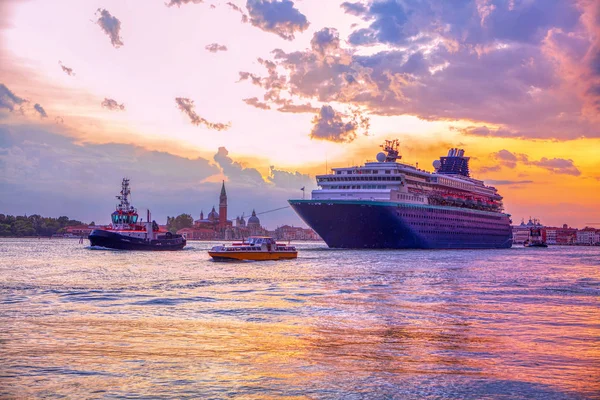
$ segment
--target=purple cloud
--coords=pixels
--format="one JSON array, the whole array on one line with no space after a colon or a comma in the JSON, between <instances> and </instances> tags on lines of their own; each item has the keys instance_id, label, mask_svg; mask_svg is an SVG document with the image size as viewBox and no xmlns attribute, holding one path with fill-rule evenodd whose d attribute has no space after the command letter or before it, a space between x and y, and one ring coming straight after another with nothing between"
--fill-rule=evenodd
<instances>
[{"instance_id":1,"label":"purple cloud","mask_svg":"<svg viewBox=\"0 0 600 400\"><path fill-rule=\"evenodd\" d=\"M356 16L360 16L364 15L367 11L367 7L364 4L360 3L355 3L345 2L341 4L341 6L347 14L355 15Z\"/></svg>"},{"instance_id":2,"label":"purple cloud","mask_svg":"<svg viewBox=\"0 0 600 400\"><path fill-rule=\"evenodd\" d=\"M265 182L259 171L253 168L245 168L241 163L233 161L233 159L228 156L229 152L225 147L219 147L218 152L214 155L214 159L227 177L231 180L252 185L261 184Z\"/></svg>"},{"instance_id":3,"label":"purple cloud","mask_svg":"<svg viewBox=\"0 0 600 400\"><path fill-rule=\"evenodd\" d=\"M321 54L324 54L331 50L334 50L338 48L340 43L339 34L337 30L333 28L324 28L313 35L311 42L311 46L313 50Z\"/></svg>"},{"instance_id":4,"label":"purple cloud","mask_svg":"<svg viewBox=\"0 0 600 400\"><path fill-rule=\"evenodd\" d=\"M569 175L578 176L582 174L574 164L572 159L568 159L557 158L549 159L544 157L539 161L535 161L528 163L558 174L565 174Z\"/></svg>"},{"instance_id":5,"label":"purple cloud","mask_svg":"<svg viewBox=\"0 0 600 400\"><path fill-rule=\"evenodd\" d=\"M254 98L247 98L242 100L247 104L260 109L267 110L271 109L271 108L268 104L258 101L260 100L256 97L252 97Z\"/></svg>"},{"instance_id":6,"label":"purple cloud","mask_svg":"<svg viewBox=\"0 0 600 400\"><path fill-rule=\"evenodd\" d=\"M235 4L231 2L229 2L225 3L235 11L239 12L241 14L243 23L247 23L249 20L248 16L246 14L240 7Z\"/></svg>"},{"instance_id":7,"label":"purple cloud","mask_svg":"<svg viewBox=\"0 0 600 400\"><path fill-rule=\"evenodd\" d=\"M121 111L125 110L125 108L124 104L120 104L115 100L113 99L105 98L103 102L102 101L101 106L108 109L112 111Z\"/></svg>"},{"instance_id":8,"label":"purple cloud","mask_svg":"<svg viewBox=\"0 0 600 400\"><path fill-rule=\"evenodd\" d=\"M222 123L216 123L210 122L203 118L198 115L194 110L194 101L190 99L186 98L182 98L178 97L175 100L179 109L183 112L188 115L193 125L203 125L210 129L220 131L229 129L231 127L231 123L224 124Z\"/></svg>"},{"instance_id":9,"label":"purple cloud","mask_svg":"<svg viewBox=\"0 0 600 400\"><path fill-rule=\"evenodd\" d=\"M491 158L497 162L497 166L488 166L484 167L479 171L497 171L496 167L504 166L512 169L516 168L519 164L525 165L536 166L557 174L562 174L578 176L582 173L579 170L574 164L573 160L558 158L549 159L545 157L538 161L530 160L526 154L514 153L504 149L491 154Z\"/></svg>"},{"instance_id":10,"label":"purple cloud","mask_svg":"<svg viewBox=\"0 0 600 400\"><path fill-rule=\"evenodd\" d=\"M191 3L196 4L203 3L203 0L170 0L169 3L165 3L165 4L167 7L171 7L175 5L178 7L179 7L182 5Z\"/></svg>"},{"instance_id":11,"label":"purple cloud","mask_svg":"<svg viewBox=\"0 0 600 400\"><path fill-rule=\"evenodd\" d=\"M39 114L41 118L47 118L48 116L44 109L40 104L36 103L34 106L34 110Z\"/></svg>"},{"instance_id":12,"label":"purple cloud","mask_svg":"<svg viewBox=\"0 0 600 400\"><path fill-rule=\"evenodd\" d=\"M551 7L542 0L522 2L501 2L461 0L452 3L427 0L417 2L409 1L382 0L372 2L344 3L341 7L368 22L349 36L350 47L342 47L333 30L324 29L314 34L309 49L291 52L275 48L272 58L263 63L268 74L246 73L241 77L264 89L265 102L288 97L296 102L317 101L324 103L336 102L358 107L378 115L414 115L426 120L475 120L474 126L463 129L464 134L495 137L573 139L584 137L600 137L600 42L600 29L588 21L599 21L600 7L593 8L586 3L581 6L566 0L553 0ZM366 55L358 50L361 44L385 44L390 49Z\"/></svg>"},{"instance_id":13,"label":"purple cloud","mask_svg":"<svg viewBox=\"0 0 600 400\"><path fill-rule=\"evenodd\" d=\"M74 73L72 68L66 67L68 66L63 65L61 61L59 61L59 65L60 65L62 70L68 75L71 76L75 76L75 73Z\"/></svg>"},{"instance_id":14,"label":"purple cloud","mask_svg":"<svg viewBox=\"0 0 600 400\"><path fill-rule=\"evenodd\" d=\"M206 46L205 47L206 50L212 53L216 53L220 51L227 51L228 49L225 45L221 45L217 43L213 43Z\"/></svg>"},{"instance_id":15,"label":"purple cloud","mask_svg":"<svg viewBox=\"0 0 600 400\"><path fill-rule=\"evenodd\" d=\"M120 20L110 14L107 10L99 8L95 14L101 14L96 22L102 29L110 38L113 47L118 48L124 44L120 36L121 24Z\"/></svg>"},{"instance_id":16,"label":"purple cloud","mask_svg":"<svg viewBox=\"0 0 600 400\"><path fill-rule=\"evenodd\" d=\"M247 0L246 6L248 10L251 24L265 31L274 33L286 40L294 40L296 32L302 32L308 28L309 24L307 18L294 7L294 2L289 0Z\"/></svg>"},{"instance_id":17,"label":"purple cloud","mask_svg":"<svg viewBox=\"0 0 600 400\"><path fill-rule=\"evenodd\" d=\"M278 111L288 113L314 113L319 111L319 108L315 107L311 103L298 104L294 104L291 100L283 103L277 110Z\"/></svg>"},{"instance_id":18,"label":"purple cloud","mask_svg":"<svg viewBox=\"0 0 600 400\"><path fill-rule=\"evenodd\" d=\"M344 115L335 111L330 105L323 105L318 114L312 119L313 128L310 134L311 138L336 142L344 142L349 143L356 139L359 125L355 120L347 121L343 119Z\"/></svg>"},{"instance_id":19,"label":"purple cloud","mask_svg":"<svg viewBox=\"0 0 600 400\"><path fill-rule=\"evenodd\" d=\"M492 158L496 160L500 165L505 166L512 169L516 167L518 162L528 163L528 156L524 154L515 154L507 150L503 149L495 153L492 153Z\"/></svg>"},{"instance_id":20,"label":"purple cloud","mask_svg":"<svg viewBox=\"0 0 600 400\"><path fill-rule=\"evenodd\" d=\"M22 98L21 98L16 95L3 84L0 83L0 109L6 109L12 112L16 107L28 101Z\"/></svg>"}]
</instances>

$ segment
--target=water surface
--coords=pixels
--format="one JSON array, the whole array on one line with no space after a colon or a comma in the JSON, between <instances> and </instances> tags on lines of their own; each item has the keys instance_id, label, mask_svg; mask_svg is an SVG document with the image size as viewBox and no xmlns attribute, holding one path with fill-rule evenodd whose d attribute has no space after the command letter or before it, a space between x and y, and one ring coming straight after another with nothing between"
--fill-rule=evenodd
<instances>
[{"instance_id":1,"label":"water surface","mask_svg":"<svg viewBox=\"0 0 600 400\"><path fill-rule=\"evenodd\" d=\"M600 247L552 247L545 249L398 251L329 250L322 244L300 244L299 259L277 262L214 263L207 256L208 242L190 242L184 251L159 253L94 250L73 240L0 239L0 398L287 398L342 399L385 398L412 399L507 398L574 399L600 398Z\"/></svg>"}]
</instances>

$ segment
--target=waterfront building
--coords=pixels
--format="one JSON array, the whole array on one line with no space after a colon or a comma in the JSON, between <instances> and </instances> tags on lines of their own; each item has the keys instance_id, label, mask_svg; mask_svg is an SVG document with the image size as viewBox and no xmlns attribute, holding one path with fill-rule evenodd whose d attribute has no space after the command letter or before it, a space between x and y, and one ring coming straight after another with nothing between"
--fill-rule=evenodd
<instances>
[{"instance_id":1,"label":"waterfront building","mask_svg":"<svg viewBox=\"0 0 600 400\"><path fill-rule=\"evenodd\" d=\"M576 234L576 238L575 243L579 245L595 245L600 243L600 231L590 227L585 228L577 231Z\"/></svg>"},{"instance_id":2,"label":"waterfront building","mask_svg":"<svg viewBox=\"0 0 600 400\"><path fill-rule=\"evenodd\" d=\"M280 240L322 240L315 231L309 228L296 227L287 225L283 225L275 229L273 233L273 237Z\"/></svg>"},{"instance_id":3,"label":"waterfront building","mask_svg":"<svg viewBox=\"0 0 600 400\"><path fill-rule=\"evenodd\" d=\"M67 236L75 236L80 237L82 236L87 237L94 229L99 228L95 226L81 225L74 225L76 226L72 226L64 227L65 231L64 235Z\"/></svg>"},{"instance_id":4,"label":"waterfront building","mask_svg":"<svg viewBox=\"0 0 600 400\"><path fill-rule=\"evenodd\" d=\"M573 245L576 241L576 237L577 229L571 228L565 223L562 228L557 228L556 233L556 245Z\"/></svg>"}]
</instances>

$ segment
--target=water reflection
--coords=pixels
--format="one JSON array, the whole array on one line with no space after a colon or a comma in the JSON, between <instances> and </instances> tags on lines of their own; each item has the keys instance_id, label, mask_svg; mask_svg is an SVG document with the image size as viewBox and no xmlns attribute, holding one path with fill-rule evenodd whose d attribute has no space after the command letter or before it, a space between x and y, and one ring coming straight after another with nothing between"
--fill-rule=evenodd
<instances>
[{"instance_id":1,"label":"water reflection","mask_svg":"<svg viewBox=\"0 0 600 400\"><path fill-rule=\"evenodd\" d=\"M213 264L204 253L211 243L192 243L192 250L166 254L90 251L70 241L47 243L23 240L3 240L0 268L0 398L55 397L265 398L592 398L600 396L600 363L598 306L600 297L600 248L552 248L545 250L467 251L330 251L303 244L299 259L276 263Z\"/></svg>"}]
</instances>

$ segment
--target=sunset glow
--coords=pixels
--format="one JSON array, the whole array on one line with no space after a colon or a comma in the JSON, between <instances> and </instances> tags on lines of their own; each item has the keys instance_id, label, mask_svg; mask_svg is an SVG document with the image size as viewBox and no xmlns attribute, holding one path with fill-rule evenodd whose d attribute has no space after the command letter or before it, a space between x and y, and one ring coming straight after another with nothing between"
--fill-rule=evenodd
<instances>
[{"instance_id":1,"label":"sunset glow","mask_svg":"<svg viewBox=\"0 0 600 400\"><path fill-rule=\"evenodd\" d=\"M314 176L327 168L361 164L375 156L383 139L399 138L404 161L432 171L431 162L452 147L462 147L471 158L472 175L499 189L514 223L533 215L547 225L569 224L578 228L599 220L600 153L600 3L592 0L556 1L550 7L543 1L498 1L424 2L411 6L392 0L364 2L256 0L226 2L173 0L132 1L12 0L0 2L0 163L1 213L67 215L83 220L106 221L122 176L130 176L136 205L153 208L157 219L184 212L196 215L217 203L220 180L227 181L232 216L254 209L264 211L288 205L285 200L301 196L300 187L316 187ZM301 222L290 209L263 216L265 226Z\"/></svg>"}]
</instances>

